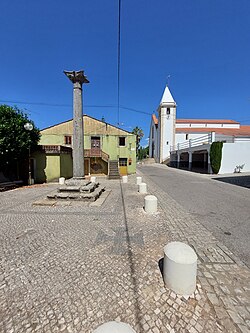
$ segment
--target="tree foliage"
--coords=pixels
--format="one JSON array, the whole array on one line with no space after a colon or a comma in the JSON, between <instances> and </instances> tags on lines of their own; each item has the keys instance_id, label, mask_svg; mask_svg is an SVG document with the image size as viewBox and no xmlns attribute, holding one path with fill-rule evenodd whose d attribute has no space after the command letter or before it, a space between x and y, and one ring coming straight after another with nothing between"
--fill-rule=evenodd
<instances>
[{"instance_id":1,"label":"tree foliage","mask_svg":"<svg viewBox=\"0 0 250 333\"><path fill-rule=\"evenodd\" d=\"M29 153L29 149L32 151L37 144L40 138L40 134L39 129L35 126L33 121L28 118L28 116L16 107L13 107L5 105L0 105L0 170L4 171L5 169L9 169L14 164L16 165L17 161L27 157ZM24 125L28 122L33 125L33 129L30 131L25 130Z\"/></svg>"},{"instance_id":2,"label":"tree foliage","mask_svg":"<svg viewBox=\"0 0 250 333\"><path fill-rule=\"evenodd\" d=\"M138 151L138 160L141 160L147 158L149 155L149 146L145 147L140 147Z\"/></svg>"},{"instance_id":3,"label":"tree foliage","mask_svg":"<svg viewBox=\"0 0 250 333\"><path fill-rule=\"evenodd\" d=\"M140 142L142 138L144 135L143 130L137 126L132 130L132 132L135 136L136 134L136 154L138 158L138 153L140 145Z\"/></svg>"},{"instance_id":4,"label":"tree foliage","mask_svg":"<svg viewBox=\"0 0 250 333\"><path fill-rule=\"evenodd\" d=\"M222 156L222 152L223 142L213 142L210 148L210 163L212 170L214 174L218 174L218 173L220 169Z\"/></svg>"}]
</instances>

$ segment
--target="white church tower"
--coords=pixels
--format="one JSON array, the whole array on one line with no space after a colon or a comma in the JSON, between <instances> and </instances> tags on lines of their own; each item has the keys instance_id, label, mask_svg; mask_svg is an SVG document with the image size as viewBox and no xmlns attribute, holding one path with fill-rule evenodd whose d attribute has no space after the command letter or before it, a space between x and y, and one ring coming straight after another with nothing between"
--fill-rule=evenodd
<instances>
[{"instance_id":1,"label":"white church tower","mask_svg":"<svg viewBox=\"0 0 250 333\"><path fill-rule=\"evenodd\" d=\"M170 156L170 146L175 145L175 133L176 111L176 104L169 90L168 86L166 86L160 104L158 108L158 139L157 146L158 150L157 154L158 160L157 162L162 163L167 160Z\"/></svg>"}]
</instances>

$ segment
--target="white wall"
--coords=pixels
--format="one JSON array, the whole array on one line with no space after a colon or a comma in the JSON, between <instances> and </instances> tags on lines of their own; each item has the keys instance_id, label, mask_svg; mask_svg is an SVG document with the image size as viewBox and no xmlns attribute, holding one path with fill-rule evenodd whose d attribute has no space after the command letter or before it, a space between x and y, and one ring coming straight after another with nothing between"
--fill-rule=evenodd
<instances>
[{"instance_id":1,"label":"white wall","mask_svg":"<svg viewBox=\"0 0 250 333\"><path fill-rule=\"evenodd\" d=\"M219 171L219 174L229 173L233 173L235 169L236 166L245 164L243 170L242 168L241 172L250 172L250 141L247 142L223 143L223 145L221 167Z\"/></svg>"},{"instance_id":2,"label":"white wall","mask_svg":"<svg viewBox=\"0 0 250 333\"><path fill-rule=\"evenodd\" d=\"M161 163L170 157L170 148L173 144L174 146L175 138L175 125L176 111L175 107L170 104L165 103L160 106L159 119L158 127L160 132L159 143L159 162ZM167 108L170 108L170 114L167 114Z\"/></svg>"},{"instance_id":3,"label":"white wall","mask_svg":"<svg viewBox=\"0 0 250 333\"><path fill-rule=\"evenodd\" d=\"M208 131L207 133L187 133L188 135L188 139L186 140L186 134L184 133L176 133L175 140L175 144L182 143L186 141L190 141L188 140L190 139L194 139L199 138L205 136L210 133L212 133ZM206 141L205 139L204 141Z\"/></svg>"}]
</instances>

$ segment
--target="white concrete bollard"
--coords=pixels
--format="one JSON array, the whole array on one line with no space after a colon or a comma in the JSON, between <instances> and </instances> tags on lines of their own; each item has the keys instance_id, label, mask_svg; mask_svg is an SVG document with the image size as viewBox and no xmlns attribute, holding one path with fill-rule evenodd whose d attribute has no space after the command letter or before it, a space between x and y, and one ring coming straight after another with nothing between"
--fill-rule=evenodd
<instances>
[{"instance_id":1,"label":"white concrete bollard","mask_svg":"<svg viewBox=\"0 0 250 333\"><path fill-rule=\"evenodd\" d=\"M91 176L90 179L91 182L96 182L96 177L95 176Z\"/></svg>"},{"instance_id":2,"label":"white concrete bollard","mask_svg":"<svg viewBox=\"0 0 250 333\"><path fill-rule=\"evenodd\" d=\"M130 325L120 322L119 322L112 321L105 323L98 327L93 333L136 333L131 327Z\"/></svg>"},{"instance_id":3,"label":"white concrete bollard","mask_svg":"<svg viewBox=\"0 0 250 333\"><path fill-rule=\"evenodd\" d=\"M64 177L60 177L59 180L59 185L64 185L65 183L65 178Z\"/></svg>"},{"instance_id":4,"label":"white concrete bollard","mask_svg":"<svg viewBox=\"0 0 250 333\"><path fill-rule=\"evenodd\" d=\"M138 185L138 189L139 193L147 193L147 184L145 183L141 183Z\"/></svg>"},{"instance_id":5,"label":"white concrete bollard","mask_svg":"<svg viewBox=\"0 0 250 333\"><path fill-rule=\"evenodd\" d=\"M123 176L122 177L122 182L124 183L128 183L128 177L129 176L125 175Z\"/></svg>"},{"instance_id":6,"label":"white concrete bollard","mask_svg":"<svg viewBox=\"0 0 250 333\"><path fill-rule=\"evenodd\" d=\"M136 177L136 185L138 185L142 183L142 177Z\"/></svg>"},{"instance_id":7,"label":"white concrete bollard","mask_svg":"<svg viewBox=\"0 0 250 333\"><path fill-rule=\"evenodd\" d=\"M157 197L156 197L153 195L147 195L144 199L144 209L146 213L152 213L157 212Z\"/></svg>"},{"instance_id":8,"label":"white concrete bollard","mask_svg":"<svg viewBox=\"0 0 250 333\"><path fill-rule=\"evenodd\" d=\"M188 245L184 243L180 242L171 242L164 247L164 262L163 271L164 281L167 287L173 291L177 294L182 295L190 295L195 292L196 286L197 264L197 256L194 250Z\"/></svg>"}]
</instances>

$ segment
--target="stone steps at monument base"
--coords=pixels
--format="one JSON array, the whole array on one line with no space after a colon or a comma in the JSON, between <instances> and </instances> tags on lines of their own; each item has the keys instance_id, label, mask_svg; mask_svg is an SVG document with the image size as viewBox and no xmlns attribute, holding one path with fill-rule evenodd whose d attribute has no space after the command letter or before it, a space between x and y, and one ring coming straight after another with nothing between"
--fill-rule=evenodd
<instances>
[{"instance_id":1,"label":"stone steps at monument base","mask_svg":"<svg viewBox=\"0 0 250 333\"><path fill-rule=\"evenodd\" d=\"M72 191L65 191L61 192L55 191L47 195L47 199L65 201L69 201L67 200L74 201L84 201L93 202L97 200L100 197L101 193L105 191L105 186L98 186L100 187L96 187L94 191L88 193Z\"/></svg>"}]
</instances>

